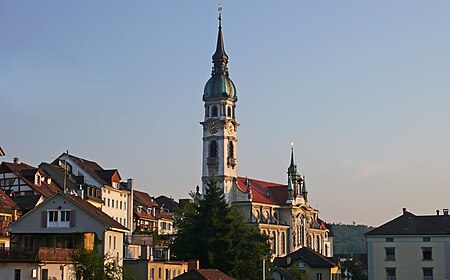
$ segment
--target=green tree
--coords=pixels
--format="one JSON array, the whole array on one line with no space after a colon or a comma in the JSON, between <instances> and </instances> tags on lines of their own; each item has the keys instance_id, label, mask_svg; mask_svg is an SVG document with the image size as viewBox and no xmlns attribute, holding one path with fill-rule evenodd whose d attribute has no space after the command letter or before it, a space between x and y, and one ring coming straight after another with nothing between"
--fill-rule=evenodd
<instances>
[{"instance_id":1,"label":"green tree","mask_svg":"<svg viewBox=\"0 0 450 280\"><path fill-rule=\"evenodd\" d=\"M175 225L178 231L172 247L175 258L187 260L199 259L202 268L216 268L238 279L260 279L262 275L262 256L270 254L270 248L268 242L268 237L260 233L258 229L246 223L236 210L226 202L223 192L213 181L202 199L194 195L194 202L186 205L175 217Z\"/></svg>"},{"instance_id":2,"label":"green tree","mask_svg":"<svg viewBox=\"0 0 450 280\"><path fill-rule=\"evenodd\" d=\"M97 250L88 251L86 250L80 249L75 259L76 263L75 268L74 266L75 274L80 272L83 279L96 280L120 280L122 277L122 267L118 264L117 259L112 257L106 256L104 257L98 254Z\"/></svg>"}]
</instances>

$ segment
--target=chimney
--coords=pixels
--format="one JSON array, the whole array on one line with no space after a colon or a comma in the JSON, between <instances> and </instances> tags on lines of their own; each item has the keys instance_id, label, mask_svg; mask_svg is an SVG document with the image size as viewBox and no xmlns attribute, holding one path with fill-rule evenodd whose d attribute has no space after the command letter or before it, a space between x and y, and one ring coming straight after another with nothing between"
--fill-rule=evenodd
<instances>
[{"instance_id":1,"label":"chimney","mask_svg":"<svg viewBox=\"0 0 450 280\"><path fill-rule=\"evenodd\" d=\"M128 179L127 180L127 189L131 191L133 189L134 185L134 179L130 178Z\"/></svg>"},{"instance_id":2,"label":"chimney","mask_svg":"<svg viewBox=\"0 0 450 280\"><path fill-rule=\"evenodd\" d=\"M436 215L439 216L439 210L436 210Z\"/></svg>"},{"instance_id":3,"label":"chimney","mask_svg":"<svg viewBox=\"0 0 450 280\"><path fill-rule=\"evenodd\" d=\"M20 164L19 158L18 157L14 157L13 159L13 163L16 164Z\"/></svg>"},{"instance_id":4,"label":"chimney","mask_svg":"<svg viewBox=\"0 0 450 280\"><path fill-rule=\"evenodd\" d=\"M403 208L402 210L404 215L405 214L406 214L407 211L406 208Z\"/></svg>"},{"instance_id":5,"label":"chimney","mask_svg":"<svg viewBox=\"0 0 450 280\"><path fill-rule=\"evenodd\" d=\"M443 214L444 216L448 216L449 210L450 209L443 209Z\"/></svg>"}]
</instances>

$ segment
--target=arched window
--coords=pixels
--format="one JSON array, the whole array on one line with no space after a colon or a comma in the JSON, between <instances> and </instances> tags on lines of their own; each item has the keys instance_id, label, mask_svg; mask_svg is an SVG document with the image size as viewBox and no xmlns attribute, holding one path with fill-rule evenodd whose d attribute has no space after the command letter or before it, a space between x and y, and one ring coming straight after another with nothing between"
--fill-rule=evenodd
<instances>
[{"instance_id":1,"label":"arched window","mask_svg":"<svg viewBox=\"0 0 450 280\"><path fill-rule=\"evenodd\" d=\"M225 105L223 104L222 106L221 115L224 116L225 114Z\"/></svg>"},{"instance_id":2,"label":"arched window","mask_svg":"<svg viewBox=\"0 0 450 280\"><path fill-rule=\"evenodd\" d=\"M217 157L218 153L218 150L217 143L214 139L213 141L211 141L209 149L209 157L213 157L213 158Z\"/></svg>"},{"instance_id":3,"label":"arched window","mask_svg":"<svg viewBox=\"0 0 450 280\"><path fill-rule=\"evenodd\" d=\"M228 146L228 155L230 158L234 158L234 146L232 141L229 141Z\"/></svg>"},{"instance_id":4,"label":"arched window","mask_svg":"<svg viewBox=\"0 0 450 280\"><path fill-rule=\"evenodd\" d=\"M228 117L232 117L232 111L231 107L227 107L227 115Z\"/></svg>"},{"instance_id":5,"label":"arched window","mask_svg":"<svg viewBox=\"0 0 450 280\"><path fill-rule=\"evenodd\" d=\"M218 115L218 110L217 106L213 106L212 109L212 117L217 117Z\"/></svg>"},{"instance_id":6,"label":"arched window","mask_svg":"<svg viewBox=\"0 0 450 280\"><path fill-rule=\"evenodd\" d=\"M281 254L285 254L286 252L286 239L284 231L281 235Z\"/></svg>"},{"instance_id":7,"label":"arched window","mask_svg":"<svg viewBox=\"0 0 450 280\"><path fill-rule=\"evenodd\" d=\"M325 252L324 256L328 257L328 246L329 245L325 244Z\"/></svg>"}]
</instances>

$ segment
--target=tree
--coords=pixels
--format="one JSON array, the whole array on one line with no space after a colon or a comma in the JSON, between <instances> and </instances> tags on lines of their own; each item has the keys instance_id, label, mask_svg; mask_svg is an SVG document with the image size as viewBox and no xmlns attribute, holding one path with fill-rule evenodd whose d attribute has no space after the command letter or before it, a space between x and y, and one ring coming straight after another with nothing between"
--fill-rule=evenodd
<instances>
[{"instance_id":1,"label":"tree","mask_svg":"<svg viewBox=\"0 0 450 280\"><path fill-rule=\"evenodd\" d=\"M76 263L74 268L76 274L80 272L82 279L97 280L118 280L122 279L122 267L118 263L116 258L111 257L107 256L103 257L98 254L97 250L89 250L79 249L76 258L75 257Z\"/></svg>"},{"instance_id":2,"label":"tree","mask_svg":"<svg viewBox=\"0 0 450 280\"><path fill-rule=\"evenodd\" d=\"M246 223L234 207L229 205L226 201L222 190L217 187L215 183L211 182L202 200L197 194L193 196L194 202L186 205L175 217L175 225L178 231L172 247L175 258L187 260L198 259L203 268L216 268L239 279L260 279L262 274L261 259L265 255L271 254L267 236L260 233L259 229Z\"/></svg>"}]
</instances>

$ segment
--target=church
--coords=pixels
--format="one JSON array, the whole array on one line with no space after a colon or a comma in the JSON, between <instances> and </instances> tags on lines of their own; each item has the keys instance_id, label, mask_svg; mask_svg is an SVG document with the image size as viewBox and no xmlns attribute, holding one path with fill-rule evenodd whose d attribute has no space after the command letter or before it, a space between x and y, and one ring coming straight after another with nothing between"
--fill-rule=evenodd
<instances>
[{"instance_id":1,"label":"church","mask_svg":"<svg viewBox=\"0 0 450 280\"><path fill-rule=\"evenodd\" d=\"M222 30L222 17L220 11L217 43L215 52L212 57L213 67L211 76L205 85L203 97L204 105L204 120L200 123L203 127L202 186L203 194L212 180L218 183L228 202L233 204L246 218L248 222L258 227L262 232L270 237L273 257L284 256L293 252L303 247L307 247L327 257L331 257L333 253L333 237L330 228L319 217L319 211L309 205L305 179L297 169L294 158L294 152L292 147L290 162L287 171L287 184L280 184L242 177L238 177L237 138L237 129L240 125L236 120L236 104L238 100L236 88L229 76L228 63L229 58L225 51Z\"/></svg>"}]
</instances>

